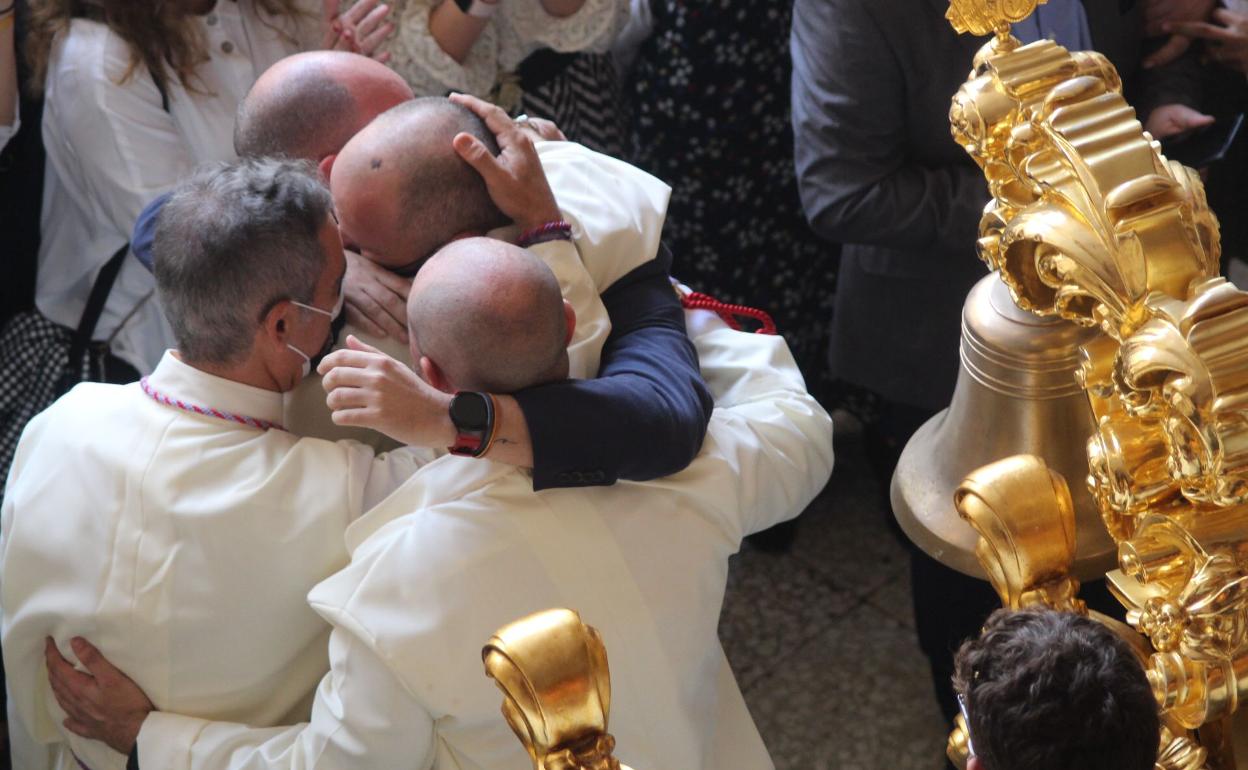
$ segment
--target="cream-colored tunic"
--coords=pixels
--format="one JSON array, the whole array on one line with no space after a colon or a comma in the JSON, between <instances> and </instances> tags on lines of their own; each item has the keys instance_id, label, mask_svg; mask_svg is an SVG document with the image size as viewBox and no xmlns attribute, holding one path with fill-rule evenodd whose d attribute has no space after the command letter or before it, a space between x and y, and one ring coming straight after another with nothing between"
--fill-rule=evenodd
<instances>
[{"instance_id":1,"label":"cream-colored tunic","mask_svg":"<svg viewBox=\"0 0 1248 770\"><path fill-rule=\"evenodd\" d=\"M31 770L78 768L71 751L91 770L123 769L127 759L101 744L80 739L62 728L63 713L50 694L44 661L44 637L53 636L68 657L71 637L85 635L140 685L158 707L265 726L306 718L309 696L326 669L327 623L306 606L307 589L348 563L342 536L348 524L389 494L421 464L406 450L377 457L365 446L299 438L278 428L266 431L156 403L135 383L124 386L82 383L30 422L17 449L0 516L0 631L9 691L8 714L15 767ZM172 398L249 417L281 422L283 395L219 378L186 365L169 352L149 378L152 388Z\"/></svg>"}]
</instances>

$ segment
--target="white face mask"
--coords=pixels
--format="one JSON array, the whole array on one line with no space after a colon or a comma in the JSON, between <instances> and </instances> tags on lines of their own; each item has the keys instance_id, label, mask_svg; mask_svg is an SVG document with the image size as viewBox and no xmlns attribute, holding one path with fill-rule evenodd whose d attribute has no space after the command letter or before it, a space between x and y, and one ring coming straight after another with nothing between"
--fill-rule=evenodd
<instances>
[{"instance_id":1,"label":"white face mask","mask_svg":"<svg viewBox=\"0 0 1248 770\"><path fill-rule=\"evenodd\" d=\"M291 300L291 304L306 310L329 317L332 324L339 316L343 308L345 296L342 286L340 286L338 297L332 310L328 311L303 303ZM311 372L311 357L293 345L287 342L286 347L294 352L303 359L301 371L301 378L306 378ZM333 343L332 331L318 356L322 356L328 353Z\"/></svg>"}]
</instances>

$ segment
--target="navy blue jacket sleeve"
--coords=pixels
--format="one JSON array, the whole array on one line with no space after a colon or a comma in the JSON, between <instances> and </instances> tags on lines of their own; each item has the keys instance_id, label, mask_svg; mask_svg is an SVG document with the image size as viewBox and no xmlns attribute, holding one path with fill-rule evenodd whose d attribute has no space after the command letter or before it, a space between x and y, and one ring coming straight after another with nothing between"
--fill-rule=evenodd
<instances>
[{"instance_id":1,"label":"navy blue jacket sleeve","mask_svg":"<svg viewBox=\"0 0 1248 770\"><path fill-rule=\"evenodd\" d=\"M131 251L136 257L150 272L153 268L153 257L152 250L156 226L157 217L170 197L170 193L164 193L148 204L140 214L136 222L131 238Z\"/></svg>"},{"instance_id":2,"label":"navy blue jacket sleeve","mask_svg":"<svg viewBox=\"0 0 1248 770\"><path fill-rule=\"evenodd\" d=\"M700 450L714 404L700 372L696 352L686 333L683 310L668 279L672 255L663 247L658 258L621 278L602 295L613 328L603 351L597 379L560 382L531 388L515 394L528 423L534 455L534 488L610 485L620 478L641 481L682 471Z\"/></svg>"}]
</instances>

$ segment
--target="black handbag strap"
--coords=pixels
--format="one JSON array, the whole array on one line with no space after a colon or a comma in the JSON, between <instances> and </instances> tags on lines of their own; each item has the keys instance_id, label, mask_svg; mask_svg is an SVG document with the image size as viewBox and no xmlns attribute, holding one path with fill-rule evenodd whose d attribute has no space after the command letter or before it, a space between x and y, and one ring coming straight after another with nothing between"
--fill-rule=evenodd
<instances>
[{"instance_id":1,"label":"black handbag strap","mask_svg":"<svg viewBox=\"0 0 1248 770\"><path fill-rule=\"evenodd\" d=\"M75 330L69 353L70 367L78 366L91 343L97 325L116 279L129 252L130 244L126 243L108 260L97 275L77 329Z\"/></svg>"},{"instance_id":2,"label":"black handbag strap","mask_svg":"<svg viewBox=\"0 0 1248 770\"><path fill-rule=\"evenodd\" d=\"M78 326L74 331L69 350L67 366L59 387L59 392L64 393L78 380L86 354L91 345L95 331L116 279L119 274L130 251L130 243L127 242L117 250L101 269L94 282ZM169 113L169 98L166 88L158 81L154 80L154 84L160 94L163 111Z\"/></svg>"}]
</instances>

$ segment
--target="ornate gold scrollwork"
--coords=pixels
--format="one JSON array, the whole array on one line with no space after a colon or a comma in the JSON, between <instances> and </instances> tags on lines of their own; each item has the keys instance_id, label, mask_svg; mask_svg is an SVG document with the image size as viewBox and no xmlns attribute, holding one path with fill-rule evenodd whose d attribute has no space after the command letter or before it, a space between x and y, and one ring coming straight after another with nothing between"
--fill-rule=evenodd
<instances>
[{"instance_id":1,"label":"ornate gold scrollwork","mask_svg":"<svg viewBox=\"0 0 1248 770\"><path fill-rule=\"evenodd\" d=\"M1196 172L1164 158L1122 96L1121 81L1108 60L1096 53L1072 53L1048 40L1022 46L1008 35L1008 24L1028 15L1034 1L953 0L948 15L957 30L997 35L978 52L972 73L954 99L949 113L954 138L982 168L992 197L981 220L978 248L982 260L1000 274L1018 306L1043 316L1058 316L1105 332L1084 346L1080 375L1097 428L1087 440L1090 491L1118 548L1122 574L1114 573L1115 592L1128 606L1128 620L1152 642L1147 669L1166 722L1158 769L1195 770L1210 756L1211 766L1248 768L1248 757L1233 757L1230 742L1218 737L1206 746L1183 730L1206 728L1221 736L1248 686L1248 295L1218 277L1219 231ZM1082 607L1056 567L1073 542L1067 489L1042 465L1012 457L974 472L956 495L959 510L981 536L977 553L1007 607L1034 601L1078 611Z\"/></svg>"},{"instance_id":2,"label":"ornate gold scrollwork","mask_svg":"<svg viewBox=\"0 0 1248 770\"><path fill-rule=\"evenodd\" d=\"M1048 0L953 0L946 16L958 32L963 33L968 32L974 35L982 35L1001 32L1003 27L1007 35L1009 23L1020 21L1031 15L1037 6Z\"/></svg>"}]
</instances>

